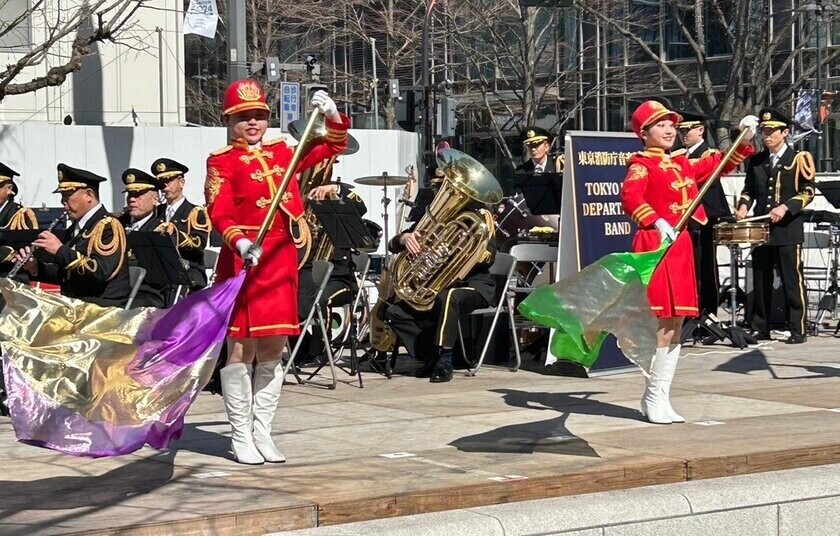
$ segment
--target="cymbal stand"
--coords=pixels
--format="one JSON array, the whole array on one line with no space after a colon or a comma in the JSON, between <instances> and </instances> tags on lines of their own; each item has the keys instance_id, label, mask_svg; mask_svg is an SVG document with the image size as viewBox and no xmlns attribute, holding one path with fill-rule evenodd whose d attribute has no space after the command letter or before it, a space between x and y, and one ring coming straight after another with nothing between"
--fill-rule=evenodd
<instances>
[{"instance_id":1,"label":"cymbal stand","mask_svg":"<svg viewBox=\"0 0 840 536\"><path fill-rule=\"evenodd\" d=\"M383 206L383 212L382 214L384 223L383 228L383 239L385 246L382 268L387 268L389 264L389 257L388 244L390 239L389 228L389 216L388 207L392 199L388 198L387 183L388 172L382 172L382 182L383 196L381 202Z\"/></svg>"}]
</instances>

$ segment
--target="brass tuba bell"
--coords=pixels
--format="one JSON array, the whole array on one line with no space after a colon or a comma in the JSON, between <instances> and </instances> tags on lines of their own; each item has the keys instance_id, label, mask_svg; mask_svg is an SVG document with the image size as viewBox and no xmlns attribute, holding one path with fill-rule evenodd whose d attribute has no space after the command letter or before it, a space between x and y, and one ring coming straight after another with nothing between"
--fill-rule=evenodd
<instances>
[{"instance_id":1,"label":"brass tuba bell","mask_svg":"<svg viewBox=\"0 0 840 536\"><path fill-rule=\"evenodd\" d=\"M475 209L474 204L491 205L500 202L502 198L502 189L497 180L481 163L462 152L452 149L441 149L437 155L438 168L444 173L443 182L429 208L418 223L414 232L419 234L421 252L414 257L403 251L395 257L391 266L397 297L418 310L423 311L431 309L438 294L458 280L465 278L477 263L484 258L488 244L494 233L494 224L491 212L483 208Z\"/></svg>"}]
</instances>

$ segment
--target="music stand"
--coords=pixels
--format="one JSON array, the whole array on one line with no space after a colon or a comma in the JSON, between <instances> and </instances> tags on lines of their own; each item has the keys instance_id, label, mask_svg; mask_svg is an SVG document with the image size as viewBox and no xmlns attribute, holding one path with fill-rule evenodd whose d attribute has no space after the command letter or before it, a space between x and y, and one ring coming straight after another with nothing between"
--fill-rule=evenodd
<instances>
[{"instance_id":1,"label":"music stand","mask_svg":"<svg viewBox=\"0 0 840 536\"><path fill-rule=\"evenodd\" d=\"M369 249L375 245L375 240L369 233L355 205L338 200L326 200L310 204L316 217L336 249L353 250L359 251L367 248ZM358 374L361 388L363 386L357 349L359 344L357 336L358 332L358 327L354 325L351 329L351 362L349 371L339 366L345 372L352 376ZM354 308L350 315L352 324L357 322ZM320 365L309 377L311 379L325 365ZM371 353L367 351L363 354L367 356ZM369 362L370 358L364 361Z\"/></svg>"},{"instance_id":2,"label":"music stand","mask_svg":"<svg viewBox=\"0 0 840 536\"><path fill-rule=\"evenodd\" d=\"M534 215L552 215L559 214L561 207L562 173L534 173L516 172L515 179L517 188L523 193L530 213Z\"/></svg>"},{"instance_id":3,"label":"music stand","mask_svg":"<svg viewBox=\"0 0 840 536\"><path fill-rule=\"evenodd\" d=\"M189 288L191 282L173 241L169 236L153 231L133 231L127 234L128 247L133 253L138 265L146 270L147 274L144 281L155 288L177 288L176 299L183 287Z\"/></svg>"},{"instance_id":4,"label":"music stand","mask_svg":"<svg viewBox=\"0 0 840 536\"><path fill-rule=\"evenodd\" d=\"M0 245L6 245L12 247L16 253L21 249L31 246L33 242L37 239L42 230L5 230L0 233ZM47 253L43 250L39 249L35 251L34 257L43 262L54 262L54 256ZM62 243L66 242L66 231L58 231L54 229L52 232Z\"/></svg>"},{"instance_id":5,"label":"music stand","mask_svg":"<svg viewBox=\"0 0 840 536\"><path fill-rule=\"evenodd\" d=\"M354 205L340 200L326 200L310 204L316 216L330 240L336 249L352 249L356 250L369 249L375 247L376 241L371 235Z\"/></svg>"}]
</instances>

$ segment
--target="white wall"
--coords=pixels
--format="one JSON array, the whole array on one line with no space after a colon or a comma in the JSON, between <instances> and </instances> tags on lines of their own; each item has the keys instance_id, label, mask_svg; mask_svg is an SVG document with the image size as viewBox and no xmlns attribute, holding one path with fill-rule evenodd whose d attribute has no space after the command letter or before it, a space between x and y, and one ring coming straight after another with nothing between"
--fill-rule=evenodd
<instances>
[{"instance_id":1,"label":"white wall","mask_svg":"<svg viewBox=\"0 0 840 536\"><path fill-rule=\"evenodd\" d=\"M58 124L69 114L76 124L115 125L133 125L131 111L133 107L137 114L140 126L159 125L159 89L163 87L164 101L164 124L183 124L185 120L184 66L184 48L182 31L183 3L176 0L146 0L136 12L133 26L124 34L124 38L132 47L107 42L94 45L92 54L84 59L81 71L74 73L60 86L42 89L34 93L8 96L0 103L0 123L44 122ZM69 54L73 35L58 45L46 59L38 65L24 70L15 80L16 84L45 74L50 67L63 64ZM33 44L42 42L45 29L43 16L33 18ZM0 52L0 60L4 65L14 62L21 52ZM60 5L63 10L71 10L80 0L71 0ZM163 46L159 51L157 26L163 30ZM162 82L159 75L159 58L162 59L164 69ZM54 9L59 0L47 0L48 9Z\"/></svg>"},{"instance_id":2,"label":"white wall","mask_svg":"<svg viewBox=\"0 0 840 536\"><path fill-rule=\"evenodd\" d=\"M59 195L52 193L57 183L56 165L60 163L85 169L111 179L100 188L100 195L107 208L118 212L124 205L123 185L120 176L130 166L148 171L153 161L160 157L170 157L190 167L186 182L186 196L200 205L204 202L203 189L206 159L209 153L225 145L226 133L223 128L199 127L151 127L147 128L64 126L28 123L20 126L0 126L0 160L23 175L17 181L20 191L18 200L28 206L59 206ZM405 175L404 167L418 164L418 134L386 130L350 130L351 134L360 142L360 152L340 158L334 169L334 177L352 185L355 178L386 172L390 175ZM366 217L383 226L381 189L358 185L355 190L369 207ZM390 227L393 235L396 202L402 191L402 187L388 188ZM286 137L280 130L270 129L267 138ZM295 144L294 139L289 137L290 144Z\"/></svg>"}]
</instances>

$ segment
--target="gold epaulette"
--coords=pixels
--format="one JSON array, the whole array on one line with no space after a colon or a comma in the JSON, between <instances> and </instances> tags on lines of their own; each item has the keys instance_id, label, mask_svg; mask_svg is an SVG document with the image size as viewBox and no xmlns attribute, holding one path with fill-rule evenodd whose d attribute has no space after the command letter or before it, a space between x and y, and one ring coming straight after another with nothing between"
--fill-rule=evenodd
<instances>
[{"instance_id":1,"label":"gold epaulette","mask_svg":"<svg viewBox=\"0 0 840 536\"><path fill-rule=\"evenodd\" d=\"M279 137L281 138L277 138L263 141L262 144L264 146L270 146L275 145L282 142L285 143L286 139L283 137Z\"/></svg>"},{"instance_id":2,"label":"gold epaulette","mask_svg":"<svg viewBox=\"0 0 840 536\"><path fill-rule=\"evenodd\" d=\"M17 210L10 220L8 227L9 230L27 230L38 229L38 223L34 211L31 209L26 207L22 207Z\"/></svg>"},{"instance_id":3,"label":"gold epaulette","mask_svg":"<svg viewBox=\"0 0 840 536\"><path fill-rule=\"evenodd\" d=\"M796 175L800 176L806 180L810 181L814 180L816 173L815 163L810 152L806 151L800 151L794 156L793 166Z\"/></svg>"},{"instance_id":4,"label":"gold epaulette","mask_svg":"<svg viewBox=\"0 0 840 536\"><path fill-rule=\"evenodd\" d=\"M713 155L717 153L717 149L715 149L710 148L703 152L703 154L699 157L701 158L705 158L709 156Z\"/></svg>"},{"instance_id":5,"label":"gold epaulette","mask_svg":"<svg viewBox=\"0 0 840 536\"><path fill-rule=\"evenodd\" d=\"M174 234L177 230L173 222L161 222L153 231L158 233L170 235Z\"/></svg>"},{"instance_id":6,"label":"gold epaulette","mask_svg":"<svg viewBox=\"0 0 840 536\"><path fill-rule=\"evenodd\" d=\"M209 154L212 156L215 156L223 154L230 151L233 147L233 145L228 145L223 148L215 151L213 151Z\"/></svg>"},{"instance_id":7,"label":"gold epaulette","mask_svg":"<svg viewBox=\"0 0 840 536\"><path fill-rule=\"evenodd\" d=\"M92 230L90 236L87 249L87 256L89 257L94 253L107 257L116 254L120 255L120 259L115 269L106 280L111 280L119 273L124 261L126 246L126 238L125 231L122 225L116 218L110 217L105 217L96 224ZM105 231L109 226L113 234L110 242L104 243L104 235Z\"/></svg>"},{"instance_id":8,"label":"gold epaulette","mask_svg":"<svg viewBox=\"0 0 840 536\"><path fill-rule=\"evenodd\" d=\"M685 156L687 153L687 149L685 148L681 148L677 150L670 153L671 158L676 158L681 156Z\"/></svg>"},{"instance_id":9,"label":"gold epaulette","mask_svg":"<svg viewBox=\"0 0 840 536\"><path fill-rule=\"evenodd\" d=\"M190 212L187 218L187 233L189 234L192 229L199 232L210 232L211 226L209 218L204 207L202 206L195 206ZM202 215L203 217L203 223L199 220Z\"/></svg>"}]
</instances>

